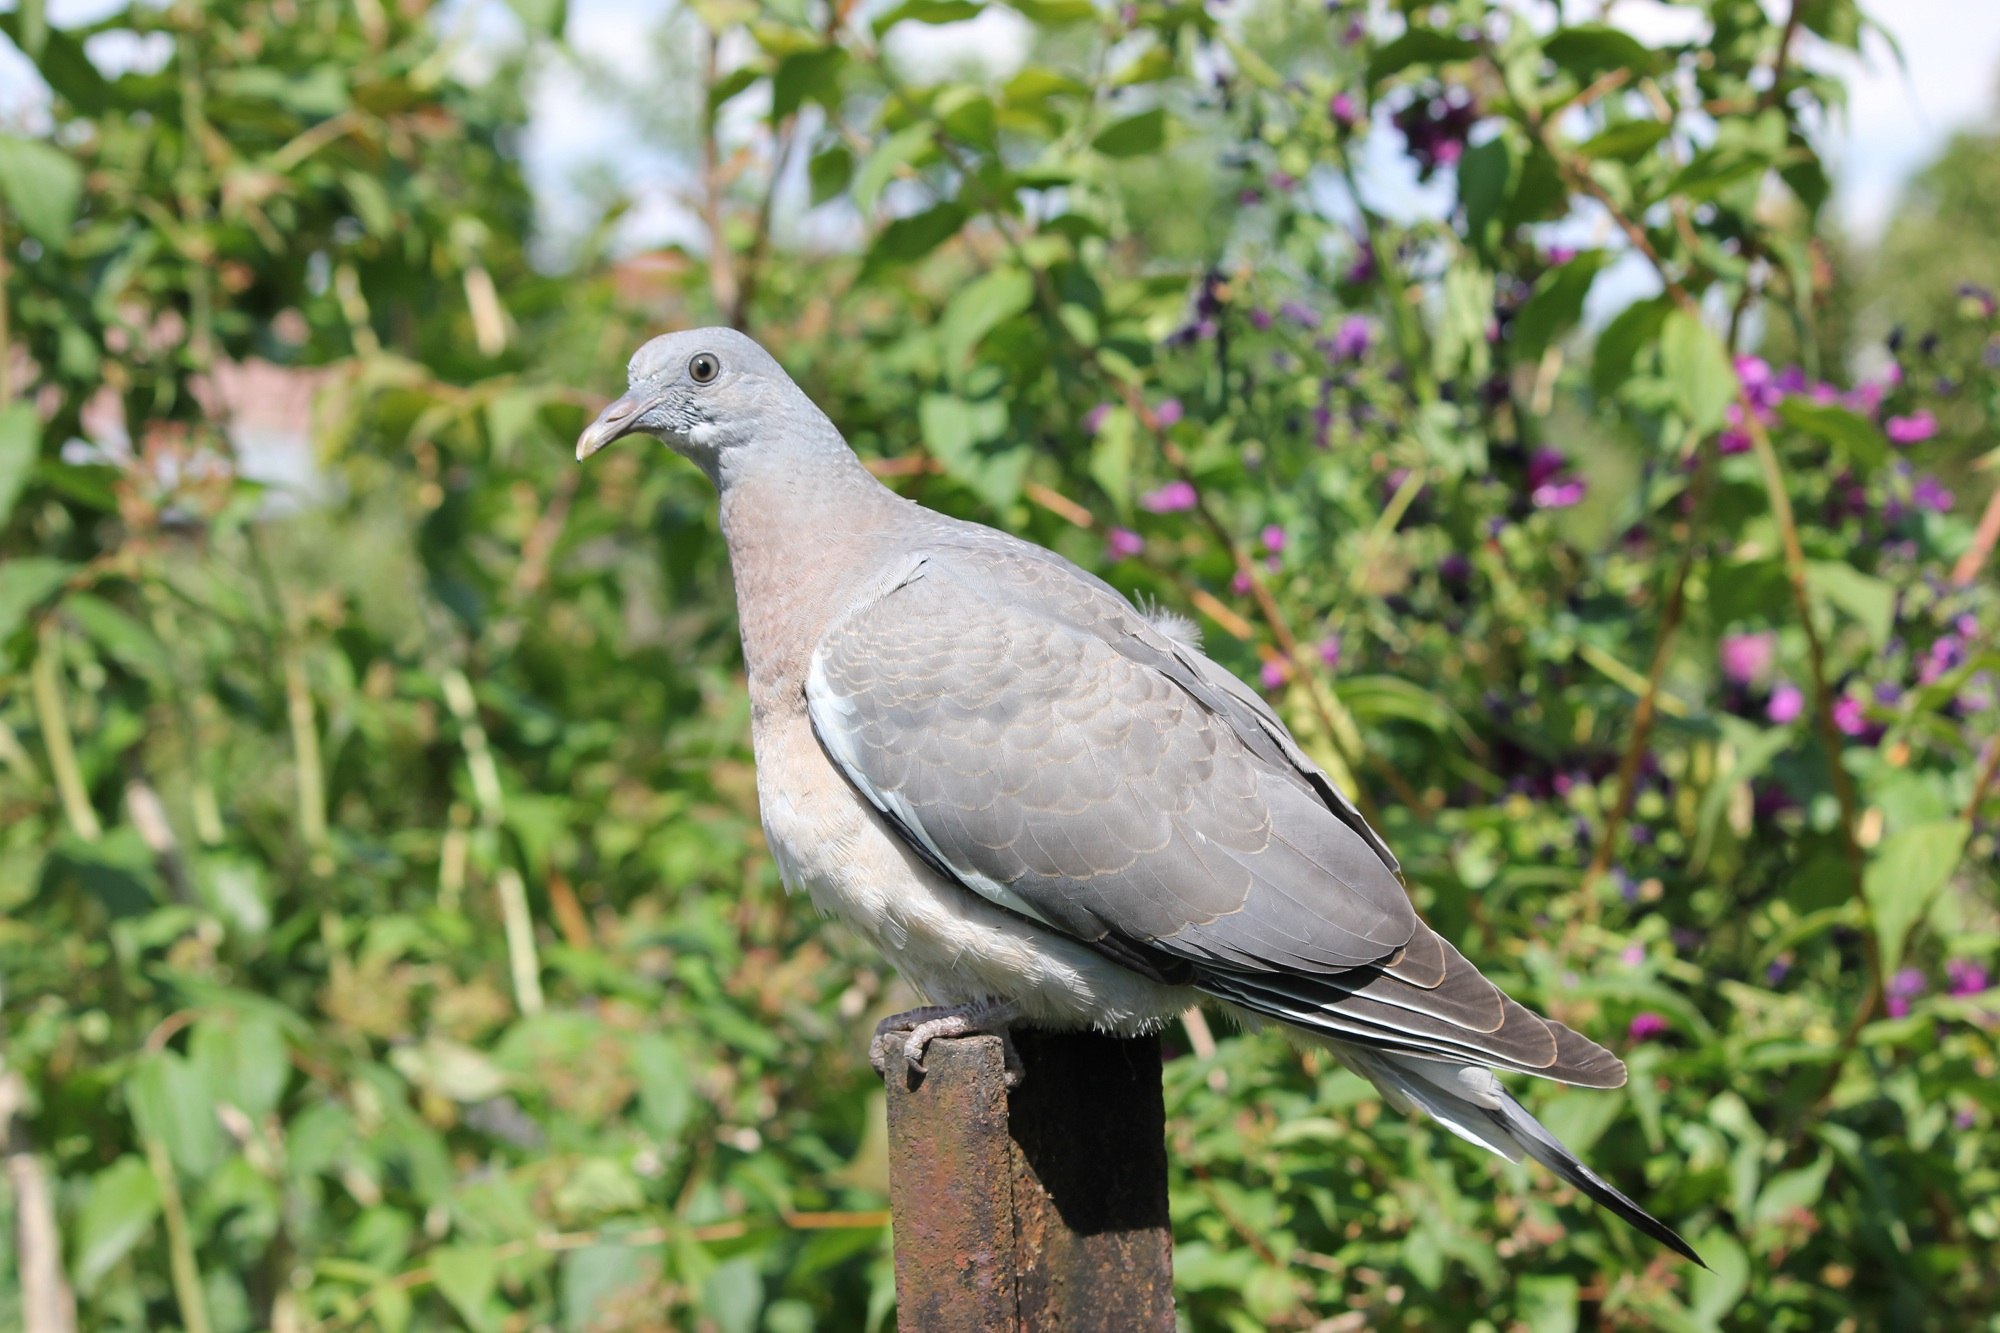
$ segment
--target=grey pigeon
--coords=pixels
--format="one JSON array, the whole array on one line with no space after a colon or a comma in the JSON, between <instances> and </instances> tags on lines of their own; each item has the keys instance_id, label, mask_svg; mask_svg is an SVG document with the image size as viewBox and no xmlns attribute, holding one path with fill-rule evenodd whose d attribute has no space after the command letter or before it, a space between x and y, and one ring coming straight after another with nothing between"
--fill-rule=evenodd
<instances>
[{"instance_id":1,"label":"grey pigeon","mask_svg":"<svg viewBox=\"0 0 2000 1333\"><path fill-rule=\"evenodd\" d=\"M1276 1020L1316 1038L1399 1107L1420 1106L1454 1132L1513 1161L1529 1155L1648 1235L1700 1262L1677 1234L1579 1161L1500 1085L1496 1069L1600 1089L1622 1086L1627 1072L1611 1051L1509 999L1414 913L1392 852L1256 693L1208 658L1173 619L1146 615L1108 584L1048 551L987 527L939 515L893 493L866 471L834 425L755 341L719 327L649 340L629 362L629 386L579 437L579 460L628 433L652 435L695 464L716 485L734 576L748 678L762 823L783 879L878 947L932 1006L884 1021L872 1057L898 1042L918 1067L930 1039L1025 1025L1133 1034L1156 1030L1208 995L1253 1021Z\"/></svg>"}]
</instances>

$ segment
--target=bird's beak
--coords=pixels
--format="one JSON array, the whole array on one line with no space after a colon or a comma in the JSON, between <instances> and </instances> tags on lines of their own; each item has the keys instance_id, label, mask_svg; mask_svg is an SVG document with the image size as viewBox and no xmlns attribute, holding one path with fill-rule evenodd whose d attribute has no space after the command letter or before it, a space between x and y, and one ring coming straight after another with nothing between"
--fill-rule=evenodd
<instances>
[{"instance_id":1,"label":"bird's beak","mask_svg":"<svg viewBox=\"0 0 2000 1333\"><path fill-rule=\"evenodd\" d=\"M637 421L656 403L656 399L640 395L635 390L611 402L583 432L578 439L576 457L581 462L612 442L635 431Z\"/></svg>"}]
</instances>

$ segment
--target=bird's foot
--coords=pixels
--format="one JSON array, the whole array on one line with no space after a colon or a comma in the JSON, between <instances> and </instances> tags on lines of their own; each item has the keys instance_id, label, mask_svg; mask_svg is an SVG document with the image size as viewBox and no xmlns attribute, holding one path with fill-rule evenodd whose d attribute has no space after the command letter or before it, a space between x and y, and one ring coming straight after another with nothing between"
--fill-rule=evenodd
<instances>
[{"instance_id":1,"label":"bird's foot","mask_svg":"<svg viewBox=\"0 0 2000 1333\"><path fill-rule=\"evenodd\" d=\"M956 1005L922 1007L887 1017L878 1025L870 1047L870 1063L877 1073L886 1077L888 1056L900 1044L908 1066L921 1074L926 1048L935 1039L984 1034L997 1036L1001 1042L1007 1088L1014 1088L1020 1084L1025 1071L1008 1029L1021 1015L1014 1005L996 1000Z\"/></svg>"}]
</instances>

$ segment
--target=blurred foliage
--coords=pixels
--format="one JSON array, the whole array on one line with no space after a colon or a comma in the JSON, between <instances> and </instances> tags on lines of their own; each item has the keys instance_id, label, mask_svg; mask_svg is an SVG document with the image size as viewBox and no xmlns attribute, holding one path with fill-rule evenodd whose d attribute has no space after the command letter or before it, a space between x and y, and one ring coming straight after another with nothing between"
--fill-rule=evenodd
<instances>
[{"instance_id":1,"label":"blurred foliage","mask_svg":"<svg viewBox=\"0 0 2000 1333\"><path fill-rule=\"evenodd\" d=\"M1626 1095L1522 1088L1547 1123L1705 1252L1699 1273L1589 1211L1566 1188L1380 1108L1361 1081L1270 1036L1169 1040L1177 1279L1190 1328L2000 1327L1995 671L1991 445L2000 405L1993 276L1951 266L1989 238L1990 153L1955 145L1891 235L1901 340L1854 346L1814 131L1842 101L1819 56L1864 31L1852 0L1704 0L1698 40L1655 42L1590 21L1555 28L1489 0L1361 7L1019 0L998 15L1027 45L1018 68L932 68L921 33L999 4L689 4L653 39L688 76L633 89L585 63L607 101L641 108L702 243L613 259L623 205L534 265L535 206L517 163L528 72L567 61L561 0L433 13L419 2L139 4L71 29L24 3L0 25L49 85L48 117L0 137L0 1044L20 1106L11 1150L49 1176L52 1212L3 1186L9 1250L50 1224L88 1329L879 1328L892 1314L879 1098L862 1056L872 1022L907 999L877 959L785 897L760 844L727 572L703 482L632 444L577 470L567 446L647 331L727 319L755 330L899 487L1058 548L1131 592L1199 615L1217 657L1263 687L1390 835L1425 913L1511 991L1627 1054ZM253 480L310 418L313 461L302 489ZM25 1287L0 1271L0 1326L25 1322Z\"/></svg>"}]
</instances>

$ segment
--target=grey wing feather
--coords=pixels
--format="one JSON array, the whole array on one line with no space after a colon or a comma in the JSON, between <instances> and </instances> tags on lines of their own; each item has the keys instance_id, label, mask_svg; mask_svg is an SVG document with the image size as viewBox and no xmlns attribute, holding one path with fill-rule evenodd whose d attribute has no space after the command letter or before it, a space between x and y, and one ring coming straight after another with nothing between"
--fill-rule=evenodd
<instances>
[{"instance_id":1,"label":"grey wing feather","mask_svg":"<svg viewBox=\"0 0 2000 1333\"><path fill-rule=\"evenodd\" d=\"M916 564L902 584L835 624L813 651L805 694L820 742L850 780L940 871L994 902L1157 975L1171 974L1251 1010L1347 1040L1437 1058L1468 1059L1595 1085L1623 1078L1616 1057L1509 1000L1416 917L1385 848L1255 696L1198 652L1159 635L1116 593L1037 550L1018 558L1001 546L968 554L947 549Z\"/></svg>"}]
</instances>

